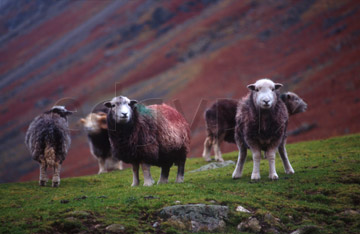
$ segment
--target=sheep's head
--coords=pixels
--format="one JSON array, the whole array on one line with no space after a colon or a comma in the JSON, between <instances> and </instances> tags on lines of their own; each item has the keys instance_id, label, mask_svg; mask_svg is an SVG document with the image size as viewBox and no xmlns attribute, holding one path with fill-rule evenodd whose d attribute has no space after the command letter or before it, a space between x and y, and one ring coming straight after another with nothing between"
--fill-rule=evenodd
<instances>
[{"instance_id":1,"label":"sheep's head","mask_svg":"<svg viewBox=\"0 0 360 234\"><path fill-rule=\"evenodd\" d=\"M82 118L80 119L80 123L83 124L84 127L87 132L95 133L100 131L102 129L107 129L107 117L106 113L100 112L98 113L90 113L86 118Z\"/></svg>"},{"instance_id":2,"label":"sheep's head","mask_svg":"<svg viewBox=\"0 0 360 234\"><path fill-rule=\"evenodd\" d=\"M59 115L64 118L68 117L67 116L72 114L74 112L72 111L67 110L64 106L54 106L46 113L55 113Z\"/></svg>"},{"instance_id":3,"label":"sheep's head","mask_svg":"<svg viewBox=\"0 0 360 234\"><path fill-rule=\"evenodd\" d=\"M255 105L261 109L269 109L276 105L277 99L277 95L276 93L278 89L282 87L282 84L276 83L268 79L261 79L255 82L255 84L251 84L246 87L253 92L253 100Z\"/></svg>"},{"instance_id":4,"label":"sheep's head","mask_svg":"<svg viewBox=\"0 0 360 234\"><path fill-rule=\"evenodd\" d=\"M117 123L128 123L131 119L133 114L134 108L134 107L137 102L136 100L131 100L126 97L122 96L117 96L119 97L115 97L109 102L104 103L105 106L110 109L109 114L111 114L114 118Z\"/></svg>"},{"instance_id":5,"label":"sheep's head","mask_svg":"<svg viewBox=\"0 0 360 234\"><path fill-rule=\"evenodd\" d=\"M305 112L307 108L307 106L306 102L297 95L294 93L290 92L287 92L282 94L281 95L280 97L282 100L286 105L288 110L291 115L303 112Z\"/></svg>"}]
</instances>

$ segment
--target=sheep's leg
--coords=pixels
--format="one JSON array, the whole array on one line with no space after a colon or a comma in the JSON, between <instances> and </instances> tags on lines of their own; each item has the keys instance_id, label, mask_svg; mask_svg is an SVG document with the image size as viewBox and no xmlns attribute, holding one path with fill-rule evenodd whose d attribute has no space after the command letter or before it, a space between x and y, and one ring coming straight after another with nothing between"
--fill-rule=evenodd
<instances>
[{"instance_id":1,"label":"sheep's leg","mask_svg":"<svg viewBox=\"0 0 360 234\"><path fill-rule=\"evenodd\" d=\"M121 160L119 161L115 164L115 168L119 170L123 170L123 163Z\"/></svg>"},{"instance_id":2,"label":"sheep's leg","mask_svg":"<svg viewBox=\"0 0 360 234\"><path fill-rule=\"evenodd\" d=\"M99 169L98 174L106 173L107 171L106 167L105 166L105 162L106 160L102 158L98 158Z\"/></svg>"},{"instance_id":3,"label":"sheep's leg","mask_svg":"<svg viewBox=\"0 0 360 234\"><path fill-rule=\"evenodd\" d=\"M223 162L224 161L222 157L221 149L220 148L220 144L222 143L225 136L225 132L224 134L219 135L217 139L216 138L215 142L213 146L215 155L215 160L221 162Z\"/></svg>"},{"instance_id":4,"label":"sheep's leg","mask_svg":"<svg viewBox=\"0 0 360 234\"><path fill-rule=\"evenodd\" d=\"M133 178L133 182L131 186L138 186L139 184L139 165L138 163L134 163L133 165L132 163Z\"/></svg>"},{"instance_id":5,"label":"sheep's leg","mask_svg":"<svg viewBox=\"0 0 360 234\"><path fill-rule=\"evenodd\" d=\"M259 180L261 178L260 173L260 165L261 155L261 151L262 150L258 149L251 148L253 160L253 169L251 177L251 180Z\"/></svg>"},{"instance_id":6,"label":"sheep's leg","mask_svg":"<svg viewBox=\"0 0 360 234\"><path fill-rule=\"evenodd\" d=\"M60 163L56 162L54 166L54 172L52 182L52 187L58 187L60 184L60 173L61 167Z\"/></svg>"},{"instance_id":7,"label":"sheep's leg","mask_svg":"<svg viewBox=\"0 0 360 234\"><path fill-rule=\"evenodd\" d=\"M278 176L276 172L275 162L276 150L277 149L273 149L266 152L266 158L268 159L269 163L269 178L272 180L277 180L278 178Z\"/></svg>"},{"instance_id":8,"label":"sheep's leg","mask_svg":"<svg viewBox=\"0 0 360 234\"><path fill-rule=\"evenodd\" d=\"M40 165L40 170L39 185L42 186L46 186L47 180L48 182L47 171L47 167L45 162L41 162Z\"/></svg>"},{"instance_id":9,"label":"sheep's leg","mask_svg":"<svg viewBox=\"0 0 360 234\"><path fill-rule=\"evenodd\" d=\"M209 162L211 161L211 157L210 157L212 145L212 141L211 137L207 136L204 142L204 148L202 156L205 160L205 161Z\"/></svg>"},{"instance_id":10,"label":"sheep's leg","mask_svg":"<svg viewBox=\"0 0 360 234\"><path fill-rule=\"evenodd\" d=\"M152 186L155 182L152 177L150 171L150 165L145 163L142 163L142 167L144 178L144 182L143 186Z\"/></svg>"},{"instance_id":11,"label":"sheep's leg","mask_svg":"<svg viewBox=\"0 0 360 234\"><path fill-rule=\"evenodd\" d=\"M182 183L184 180L184 173L185 165L185 161L182 161L178 163L178 168L177 177L175 182L178 183Z\"/></svg>"},{"instance_id":12,"label":"sheep's leg","mask_svg":"<svg viewBox=\"0 0 360 234\"><path fill-rule=\"evenodd\" d=\"M237 163L234 171L232 175L233 180L234 179L237 179L241 177L243 172L243 167L246 160L247 154L247 148L243 145L239 147L239 153Z\"/></svg>"},{"instance_id":13,"label":"sheep's leg","mask_svg":"<svg viewBox=\"0 0 360 234\"><path fill-rule=\"evenodd\" d=\"M161 166L161 174L160 178L158 182L158 184L163 184L168 183L168 178L170 169L171 168L167 166L163 166L162 168Z\"/></svg>"},{"instance_id":14,"label":"sheep's leg","mask_svg":"<svg viewBox=\"0 0 360 234\"><path fill-rule=\"evenodd\" d=\"M294 174L295 172L290 163L288 158L286 149L285 144L285 142L282 142L278 148L279 154L282 160L286 175L287 174Z\"/></svg>"}]
</instances>

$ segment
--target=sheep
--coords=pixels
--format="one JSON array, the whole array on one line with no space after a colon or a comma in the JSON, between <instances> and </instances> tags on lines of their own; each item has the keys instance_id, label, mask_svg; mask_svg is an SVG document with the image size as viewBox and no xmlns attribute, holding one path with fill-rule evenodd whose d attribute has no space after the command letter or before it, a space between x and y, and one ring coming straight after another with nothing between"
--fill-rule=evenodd
<instances>
[{"instance_id":1,"label":"sheep","mask_svg":"<svg viewBox=\"0 0 360 234\"><path fill-rule=\"evenodd\" d=\"M207 132L207 136L204 142L204 150L202 156L207 161L211 161L210 154L213 148L215 155L215 160L222 162L223 160L220 149L220 146L223 141L230 143L235 143L234 133L235 125L235 120L238 101L230 99L224 99L216 102L205 112L205 116ZM306 111L307 105L298 95L292 92L287 92L282 94L281 94L280 98L285 104L287 108L290 117L291 116Z\"/></svg>"},{"instance_id":2,"label":"sheep","mask_svg":"<svg viewBox=\"0 0 360 234\"><path fill-rule=\"evenodd\" d=\"M255 84L251 84L247 86L250 92L246 97L239 101L236 114L235 141L239 150L239 154L236 166L232 176L233 180L242 177L243 167L247 154L247 148L251 149L253 157L253 169L251 177L252 180L260 180L260 168L261 151L265 151L265 155L269 162L269 178L273 180L278 179L275 166L275 157L276 151L278 148L286 173L293 175L294 171L288 159L285 147L286 132L289 114L287 109L285 103L281 101L279 90L283 84L275 83L268 79L259 79Z\"/></svg>"},{"instance_id":3,"label":"sheep","mask_svg":"<svg viewBox=\"0 0 360 234\"><path fill-rule=\"evenodd\" d=\"M154 184L150 171L150 165L155 165L161 167L161 175L158 184L167 183L170 167L175 163L178 167L176 182L181 183L184 179L184 170L186 158L189 151L190 139L190 128L184 117L171 107L165 104L145 106L135 101L123 96L119 96L113 98L110 102L106 102L105 105L109 109L107 119L109 137L113 156L123 162L132 164L133 176L133 181L132 186L139 186L139 164L141 164L144 176L144 186L150 186Z\"/></svg>"},{"instance_id":4,"label":"sheep","mask_svg":"<svg viewBox=\"0 0 360 234\"><path fill-rule=\"evenodd\" d=\"M50 167L54 170L52 181L52 186L57 188L60 184L60 173L61 165L65 159L71 143L70 135L67 116L73 113L67 110L64 106L53 106L51 109L36 117L31 123L26 133L25 139L25 143L31 154L32 158L40 164L40 171L39 186L45 186L48 180L47 173L47 168Z\"/></svg>"},{"instance_id":5,"label":"sheep","mask_svg":"<svg viewBox=\"0 0 360 234\"><path fill-rule=\"evenodd\" d=\"M98 160L99 169L98 174L101 174L107 172L106 162L110 162L114 169L122 170L123 166L121 161L114 161L111 154L111 148L109 139L108 134L107 123L106 118L107 120L107 114L103 111L107 110L100 109L96 109L85 118L81 118L80 122L83 126L88 137L88 141L90 149L91 154Z\"/></svg>"}]
</instances>

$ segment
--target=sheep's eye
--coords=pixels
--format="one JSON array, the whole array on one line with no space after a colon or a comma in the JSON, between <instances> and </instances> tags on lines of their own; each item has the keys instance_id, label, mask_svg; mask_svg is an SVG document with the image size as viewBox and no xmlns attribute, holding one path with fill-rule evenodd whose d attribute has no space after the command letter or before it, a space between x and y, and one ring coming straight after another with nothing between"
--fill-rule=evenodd
<instances>
[{"instance_id":1,"label":"sheep's eye","mask_svg":"<svg viewBox=\"0 0 360 234\"><path fill-rule=\"evenodd\" d=\"M273 89L272 87L272 91L275 91L274 87Z\"/></svg>"},{"instance_id":2,"label":"sheep's eye","mask_svg":"<svg viewBox=\"0 0 360 234\"><path fill-rule=\"evenodd\" d=\"M258 87L257 89L255 89L256 92L260 92L259 91Z\"/></svg>"},{"instance_id":3,"label":"sheep's eye","mask_svg":"<svg viewBox=\"0 0 360 234\"><path fill-rule=\"evenodd\" d=\"M115 104L112 104L111 107L114 108L115 106Z\"/></svg>"}]
</instances>

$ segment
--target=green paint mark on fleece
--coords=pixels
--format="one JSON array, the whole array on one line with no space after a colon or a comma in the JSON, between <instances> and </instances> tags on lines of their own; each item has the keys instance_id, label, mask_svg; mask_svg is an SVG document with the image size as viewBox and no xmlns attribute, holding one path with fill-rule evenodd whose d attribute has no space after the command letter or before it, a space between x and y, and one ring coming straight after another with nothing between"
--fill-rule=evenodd
<instances>
[{"instance_id":1,"label":"green paint mark on fleece","mask_svg":"<svg viewBox=\"0 0 360 234\"><path fill-rule=\"evenodd\" d=\"M153 116L153 111L145 106L145 105L137 103L136 106L138 111L140 115L144 115Z\"/></svg>"}]
</instances>

